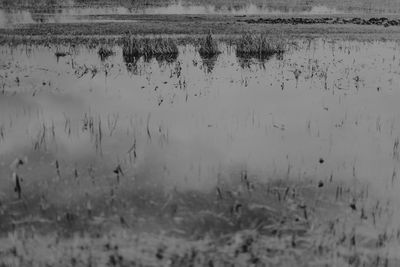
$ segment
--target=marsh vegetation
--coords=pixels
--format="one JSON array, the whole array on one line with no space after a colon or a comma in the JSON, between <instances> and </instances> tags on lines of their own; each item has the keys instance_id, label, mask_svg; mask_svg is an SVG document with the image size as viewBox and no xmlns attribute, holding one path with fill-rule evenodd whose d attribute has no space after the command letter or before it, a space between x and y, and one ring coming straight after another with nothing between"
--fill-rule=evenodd
<instances>
[{"instance_id":1,"label":"marsh vegetation","mask_svg":"<svg viewBox=\"0 0 400 267\"><path fill-rule=\"evenodd\" d=\"M1 46L3 62L0 107L1 184L1 224L0 261L7 266L16 262L21 266L53 264L69 265L71 261L81 265L100 264L122 265L203 264L227 265L272 264L285 265L323 262L354 266L397 265L399 240L398 207L399 125L396 102L399 58L394 55L400 48L396 42L335 41L324 39L293 39L281 55L260 59L260 48L268 47L266 38L256 35L236 37L217 44L219 52L210 70L196 43L186 44L170 39L130 37L112 46ZM251 59L245 67L241 64L244 54ZM100 52L106 48L110 55L104 58ZM130 253L139 245L142 253ZM253 53L239 54L244 47ZM174 57L166 63L164 55ZM36 255L54 255L39 259Z\"/></svg>"},{"instance_id":2,"label":"marsh vegetation","mask_svg":"<svg viewBox=\"0 0 400 267\"><path fill-rule=\"evenodd\" d=\"M154 58L172 60L176 59L178 52L178 47L176 41L170 38L137 38L134 36L127 36L122 40L123 44L123 55L125 62L135 62L138 58L143 57L147 60L149 60L154 57Z\"/></svg>"},{"instance_id":3,"label":"marsh vegetation","mask_svg":"<svg viewBox=\"0 0 400 267\"><path fill-rule=\"evenodd\" d=\"M282 55L284 52L284 48L283 41L278 39L274 40L269 39L266 35L254 35L246 34L239 38L237 42L236 49L236 54L240 57L246 58L247 57L252 57L260 59L267 59L275 55Z\"/></svg>"},{"instance_id":4,"label":"marsh vegetation","mask_svg":"<svg viewBox=\"0 0 400 267\"><path fill-rule=\"evenodd\" d=\"M12 9L14 4L29 10L47 5L54 14L80 8L87 22L67 21L52 23L53 15L40 14L27 25L15 24L0 31L0 266L322 266L398 266L400 262L400 200L398 196L400 159L400 112L398 107L400 76L400 46L396 38L396 27L383 27L390 20L380 19L375 26L323 25L293 25L297 20L245 18L239 13L281 5L285 12L314 10L308 5L300 9L301 1L271 1L264 8L259 1L185 1L169 3L162 1L37 1L0 2ZM200 6L212 14L224 12L230 15L151 15L154 10L166 13L188 7L187 13ZM132 15L134 6L149 5L145 15ZM118 11L94 10L90 8L107 5ZM335 9L339 2L316 1ZM279 24L281 32L274 31L275 23ZM378 39L378 32L389 39ZM353 0L352 9L360 3Z\"/></svg>"},{"instance_id":5,"label":"marsh vegetation","mask_svg":"<svg viewBox=\"0 0 400 267\"><path fill-rule=\"evenodd\" d=\"M218 43L217 42L213 37L211 31L210 32L205 38L204 38L200 44L199 53L202 58L211 58L216 56L221 53L218 47Z\"/></svg>"}]
</instances>

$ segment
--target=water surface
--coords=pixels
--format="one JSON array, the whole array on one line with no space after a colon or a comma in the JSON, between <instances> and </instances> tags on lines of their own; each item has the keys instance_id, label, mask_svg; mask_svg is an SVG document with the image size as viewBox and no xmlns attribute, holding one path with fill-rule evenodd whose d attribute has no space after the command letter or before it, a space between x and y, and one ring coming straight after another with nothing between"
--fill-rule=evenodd
<instances>
[{"instance_id":1,"label":"water surface","mask_svg":"<svg viewBox=\"0 0 400 267\"><path fill-rule=\"evenodd\" d=\"M218 175L228 176L232 166L248 170L265 179L276 176L326 178L332 176L346 180L361 179L383 188L391 181L393 172L398 168L398 157L395 145L399 135L398 107L396 102L400 77L396 67L400 64L396 54L399 48L395 42L330 42L321 39L314 41L300 41L279 59L275 57L262 63L236 57L234 48L222 45L224 53L214 60L203 61L192 46L180 47L180 54L175 62L139 61L131 63L124 62L120 48L115 48L115 55L102 62L94 49L60 47L49 49L45 47L2 47L1 67L2 89L0 116L2 134L0 154L4 173L9 161L18 155L47 155L53 160L64 160L66 165L83 167L89 162L104 162L104 168L122 164L134 175L141 175L169 187L197 189L209 189L216 185ZM32 168L38 168L44 177L54 175L53 166L39 167L32 163ZM131 147L135 143L135 155L133 159ZM54 55L61 51L67 55L60 57ZM321 157L325 163L318 163Z\"/></svg>"}]
</instances>

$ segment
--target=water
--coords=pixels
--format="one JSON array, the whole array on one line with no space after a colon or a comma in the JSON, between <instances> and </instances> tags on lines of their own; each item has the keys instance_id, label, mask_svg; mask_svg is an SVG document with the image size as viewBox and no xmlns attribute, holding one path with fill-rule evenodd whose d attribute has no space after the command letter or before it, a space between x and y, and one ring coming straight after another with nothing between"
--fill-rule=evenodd
<instances>
[{"instance_id":1,"label":"water","mask_svg":"<svg viewBox=\"0 0 400 267\"><path fill-rule=\"evenodd\" d=\"M210 60L203 60L192 45L180 46L178 58L166 61L154 59L125 63L120 46L113 48L114 54L102 62L96 50L83 47L45 46L0 46L0 204L1 234L16 227L33 227L42 233L77 230L92 231L108 229L122 225L133 231L165 231L194 238L203 237L205 233L224 234L256 227L263 234L270 235L285 222L285 227L299 236L312 230L301 206L309 207L313 222L325 226L329 219L350 228L360 225L360 209L364 209L369 219L362 219L367 226L358 230L362 236L379 235L383 229L398 229L398 216L400 111L398 105L400 74L399 44L395 42L334 41L320 38L312 40L292 40L285 53L263 61L236 57L235 48L221 42L222 55ZM17 200L11 165L18 157L25 162L17 171L22 187L22 200ZM374 212L379 203L385 203L385 212L375 218ZM355 201L358 211L350 211L349 204Z\"/></svg>"},{"instance_id":2,"label":"water","mask_svg":"<svg viewBox=\"0 0 400 267\"><path fill-rule=\"evenodd\" d=\"M362 179L385 190L399 164L393 146L399 135L399 111L396 103L400 78L396 68L400 64L396 54L399 49L397 43L387 42L360 43L356 42L328 42L320 39L312 42L300 41L298 47L291 48L281 59L275 58L263 63L249 63L236 57L233 48L223 46L224 52L216 61L205 65L192 46L181 47L178 59L172 63L141 60L128 68L123 61L120 49L115 47L116 54L104 62L99 59L96 50L57 48L68 53L66 57L55 58L56 47L51 50L44 47L1 47L1 72L3 94L0 99L0 124L3 136L0 143L3 173L7 173L7 164L16 156L28 155L38 161L44 154L54 162L57 158L71 168L75 166L82 168L88 164L102 162L102 166L110 172L118 164L123 164L132 175L171 188L209 190L216 186L218 176L227 178L231 169L245 169L263 179L276 176L282 177L323 179L332 176L345 180ZM49 178L54 175L54 167L44 161L44 166L32 164L32 168ZM131 152L132 143L136 144L136 159ZM90 130L86 122L92 120L94 125ZM318 163L321 157L325 163Z\"/></svg>"}]
</instances>

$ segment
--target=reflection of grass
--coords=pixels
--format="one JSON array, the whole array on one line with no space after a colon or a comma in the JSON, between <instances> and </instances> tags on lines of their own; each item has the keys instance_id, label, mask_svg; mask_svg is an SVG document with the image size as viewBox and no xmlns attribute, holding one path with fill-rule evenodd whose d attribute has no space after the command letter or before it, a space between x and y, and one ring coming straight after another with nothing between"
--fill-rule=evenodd
<instances>
[{"instance_id":1,"label":"reflection of grass","mask_svg":"<svg viewBox=\"0 0 400 267\"><path fill-rule=\"evenodd\" d=\"M199 52L200 55L203 60L203 65L207 73L211 73L213 70L219 55L221 52L218 46L218 42L215 40L210 32L205 38L200 41L200 45Z\"/></svg>"},{"instance_id":2,"label":"reflection of grass","mask_svg":"<svg viewBox=\"0 0 400 267\"><path fill-rule=\"evenodd\" d=\"M279 41L269 39L264 35L252 35L246 34L241 37L237 42L237 56L246 58L247 57L252 57L262 59L267 59L274 55L279 55L283 53L284 49L282 43Z\"/></svg>"},{"instance_id":3,"label":"reflection of grass","mask_svg":"<svg viewBox=\"0 0 400 267\"><path fill-rule=\"evenodd\" d=\"M116 180L106 172L103 183L88 181L87 177L73 177L72 168L61 166L62 178L53 194L60 199L60 193L71 192L72 199L83 203L78 207L73 203L60 205L59 209L51 207L33 213L32 207L37 207L41 193L52 202L47 192L49 183L45 181L30 183L32 191L22 191L28 195L37 194L36 201L26 201L28 208L7 203L2 200L1 211L6 207L5 213L10 221L9 226L18 228L29 220L15 220L17 216L26 216L26 210L34 214L26 228L43 223L62 221L57 226L57 230L65 228L61 223L73 225L74 220L81 221L85 214L85 225L78 229L85 233L95 223L109 222L112 226L124 228L128 234L100 231L97 238L91 236L57 240L51 232L47 238L34 233L35 239L14 234L0 241L0 261L17 260L28 262L46 261L51 265L97 265L130 265L134 262L139 264L164 265L168 261L174 265L187 266L199 261L201 265L216 266L233 263L244 265L283 265L288 266L334 264L338 266L370 264L376 266L399 265L390 261L390 249L396 250L396 232L385 228L384 224L374 222L389 213L390 206L383 201L372 208L367 206L364 211L365 194L350 193L348 188L335 187L333 183L329 185L336 197L325 199L329 192L325 191L328 181L303 185L282 182L260 185L243 173L237 185L228 186L223 182L209 194L173 192L167 197L162 190L140 190L130 176L118 177L122 169L118 166L114 170ZM168 237L160 238L150 234L136 235L141 223L145 224L165 222L165 229L192 234L196 238ZM93 143L102 138L101 118L94 114L85 114L85 118L79 120L83 132L88 132ZM144 128L137 136L145 136L147 131L148 138L157 141L159 134L149 126L150 116L136 125ZM89 205L83 200L86 189L91 193L98 189L97 195L101 200L94 200L90 194L86 197L94 203ZM46 136L47 127L37 132L39 148ZM343 206L344 213L335 212L327 202ZM398 140L394 139L393 152L394 160L398 159ZM117 117L108 124L111 137L117 123ZM37 255L54 256L55 259L35 258ZM327 218L317 209L322 209L334 218ZM57 171L51 171L51 176L60 172L56 161ZM376 123L380 133L381 125L380 118ZM136 140L131 151L135 154ZM82 192L78 199L77 186ZM0 219L2 227L7 221ZM44 188L33 186L43 184ZM351 200L360 197L359 202ZM217 177L216 172L209 175ZM40 175L31 175L42 179ZM355 171L355 160L352 167ZM140 181L139 174L135 179Z\"/></svg>"},{"instance_id":4,"label":"reflection of grass","mask_svg":"<svg viewBox=\"0 0 400 267\"><path fill-rule=\"evenodd\" d=\"M213 71L218 58L218 55L215 56L210 58L203 58L203 66L206 73L212 73Z\"/></svg>"},{"instance_id":5,"label":"reflection of grass","mask_svg":"<svg viewBox=\"0 0 400 267\"><path fill-rule=\"evenodd\" d=\"M133 36L127 36L122 40L123 46L123 55L125 62L135 62L139 58L143 56L146 60L153 58L160 59L160 60L175 59L178 55L178 48L177 44L175 40L170 38L136 38Z\"/></svg>"}]
</instances>

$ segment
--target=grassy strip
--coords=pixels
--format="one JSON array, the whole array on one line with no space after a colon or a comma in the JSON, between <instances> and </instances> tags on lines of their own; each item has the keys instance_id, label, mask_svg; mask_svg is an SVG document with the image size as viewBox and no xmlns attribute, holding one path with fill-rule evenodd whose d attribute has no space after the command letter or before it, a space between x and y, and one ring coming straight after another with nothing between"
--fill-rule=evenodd
<instances>
[{"instance_id":1,"label":"grassy strip","mask_svg":"<svg viewBox=\"0 0 400 267\"><path fill-rule=\"evenodd\" d=\"M317 36L333 35L346 36L351 36L363 34L374 35L374 34L383 35L395 39L392 35L400 33L400 27L391 27L385 28L380 26L370 25L368 26L356 25L303 24L294 25L286 24L266 24L262 23L252 24L244 22L242 18L238 18L234 16L214 16L164 15L155 16L147 15L132 17L132 21L117 22L87 23L67 23L63 24L51 23L39 23L35 24L21 25L11 28L0 29L0 33L1 37L5 37L20 36L24 37L35 36L55 38L57 36L67 36L71 38L79 36L86 38L114 36L122 36L127 33L144 35L147 34L186 34L190 35L197 34L208 34L210 29L215 34L237 34L256 33L258 34L300 36L308 35ZM256 20L264 17L256 16L250 17Z\"/></svg>"}]
</instances>

